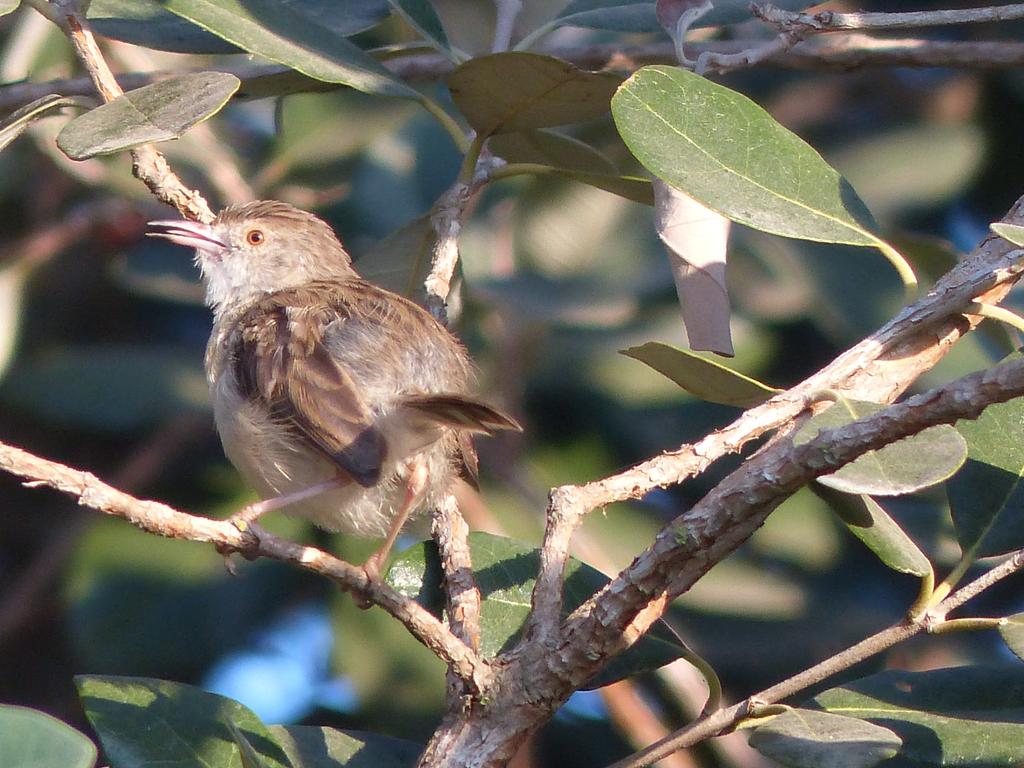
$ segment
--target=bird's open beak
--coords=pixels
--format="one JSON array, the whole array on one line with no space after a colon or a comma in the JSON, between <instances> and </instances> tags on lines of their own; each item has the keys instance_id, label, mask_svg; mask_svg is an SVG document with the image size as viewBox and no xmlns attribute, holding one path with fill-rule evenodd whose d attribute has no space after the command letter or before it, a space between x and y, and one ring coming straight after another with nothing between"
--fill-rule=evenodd
<instances>
[{"instance_id":1,"label":"bird's open beak","mask_svg":"<svg viewBox=\"0 0 1024 768\"><path fill-rule=\"evenodd\" d=\"M206 224L182 220L162 220L147 222L150 229L146 234L152 237L160 237L181 245L192 248L204 254L213 255L224 250L229 246L216 236L212 227Z\"/></svg>"}]
</instances>

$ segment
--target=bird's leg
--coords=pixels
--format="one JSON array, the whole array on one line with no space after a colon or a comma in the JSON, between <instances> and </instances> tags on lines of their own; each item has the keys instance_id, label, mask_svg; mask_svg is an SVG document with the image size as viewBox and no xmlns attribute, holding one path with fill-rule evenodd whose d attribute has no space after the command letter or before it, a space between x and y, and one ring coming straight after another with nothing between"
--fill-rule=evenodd
<instances>
[{"instance_id":1,"label":"bird's leg","mask_svg":"<svg viewBox=\"0 0 1024 768\"><path fill-rule=\"evenodd\" d=\"M301 490L262 500L248 505L230 517L228 521L240 528L244 528L254 523L264 514L313 497L342 486L349 482L348 478L339 477L313 485Z\"/></svg>"},{"instance_id":2,"label":"bird's leg","mask_svg":"<svg viewBox=\"0 0 1024 768\"><path fill-rule=\"evenodd\" d=\"M398 513L392 522L387 538L381 547L367 559L363 566L363 570L372 581L379 578L381 567L385 562L400 532L411 513L415 508L421 495L426 487L428 478L428 470L425 464L420 459L412 467L407 480L405 497Z\"/></svg>"}]
</instances>

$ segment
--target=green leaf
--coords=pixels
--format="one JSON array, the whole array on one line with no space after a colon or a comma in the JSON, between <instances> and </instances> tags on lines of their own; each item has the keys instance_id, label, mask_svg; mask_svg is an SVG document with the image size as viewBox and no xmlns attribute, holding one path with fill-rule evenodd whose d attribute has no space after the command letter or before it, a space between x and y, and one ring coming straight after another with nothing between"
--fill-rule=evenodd
<instances>
[{"instance_id":1,"label":"green leaf","mask_svg":"<svg viewBox=\"0 0 1024 768\"><path fill-rule=\"evenodd\" d=\"M0 17L10 13L17 9L20 3L20 0L0 0Z\"/></svg>"},{"instance_id":2,"label":"green leaf","mask_svg":"<svg viewBox=\"0 0 1024 768\"><path fill-rule=\"evenodd\" d=\"M0 751L4 768L93 768L97 758L97 750L92 741L80 732L48 714L24 707L0 704Z\"/></svg>"},{"instance_id":3,"label":"green leaf","mask_svg":"<svg viewBox=\"0 0 1024 768\"><path fill-rule=\"evenodd\" d=\"M388 0L391 7L425 40L438 49L444 51L450 51L451 47L441 21L429 0Z\"/></svg>"},{"instance_id":4,"label":"green leaf","mask_svg":"<svg viewBox=\"0 0 1024 768\"><path fill-rule=\"evenodd\" d=\"M781 390L771 387L711 359L659 342L648 342L639 346L621 350L620 354L639 360L670 379L695 396L709 402L746 408L760 404Z\"/></svg>"},{"instance_id":5,"label":"green leaf","mask_svg":"<svg viewBox=\"0 0 1024 768\"><path fill-rule=\"evenodd\" d=\"M1009 649L1019 658L1024 661L1024 613L1018 613L1005 618L1007 623L999 628L999 632L1003 640Z\"/></svg>"},{"instance_id":6,"label":"green leaf","mask_svg":"<svg viewBox=\"0 0 1024 768\"><path fill-rule=\"evenodd\" d=\"M874 451L869 452L834 473L818 478L819 483L844 493L889 496L908 494L942 482L950 477L963 465L967 455L966 442L955 429L947 425L938 425ZM809 419L793 436L794 446L807 443L823 430L838 428L885 409L886 405L839 397L833 406Z\"/></svg>"},{"instance_id":7,"label":"green leaf","mask_svg":"<svg viewBox=\"0 0 1024 768\"><path fill-rule=\"evenodd\" d=\"M75 678L81 701L111 763L116 768L147 765L173 765L177 768L242 768L243 764L229 726L230 722L240 730L259 756L264 768L290 768L288 758L266 727L248 708L233 700L186 685L153 679L110 676L80 676Z\"/></svg>"},{"instance_id":8,"label":"green leaf","mask_svg":"<svg viewBox=\"0 0 1024 768\"><path fill-rule=\"evenodd\" d=\"M1014 766L1024 761L1024 667L1017 664L1004 666L969 666L920 672L886 671L826 691L813 698L813 703L829 712L848 715L880 724L896 733L904 741L899 755L918 764L946 767Z\"/></svg>"},{"instance_id":9,"label":"green leaf","mask_svg":"<svg viewBox=\"0 0 1024 768\"><path fill-rule=\"evenodd\" d=\"M997 234L1015 245L1024 247L1024 226L1009 224L1001 222L990 224L990 228Z\"/></svg>"},{"instance_id":10,"label":"green leaf","mask_svg":"<svg viewBox=\"0 0 1024 768\"><path fill-rule=\"evenodd\" d=\"M208 54L238 53L239 49L188 21L164 9L157 0L92 0L88 8L87 16L95 33L102 36L154 49L181 53Z\"/></svg>"},{"instance_id":11,"label":"green leaf","mask_svg":"<svg viewBox=\"0 0 1024 768\"><path fill-rule=\"evenodd\" d=\"M423 747L412 742L375 734L356 731L343 731L331 728L310 726L270 726L270 732L289 758L293 768L340 768L347 766L355 768L410 768L415 765Z\"/></svg>"},{"instance_id":12,"label":"green leaf","mask_svg":"<svg viewBox=\"0 0 1024 768\"><path fill-rule=\"evenodd\" d=\"M431 249L436 237L428 216L424 215L413 220L377 243L355 262L356 269L364 279L408 298L415 298L422 295L424 281L431 267Z\"/></svg>"},{"instance_id":13,"label":"green leaf","mask_svg":"<svg viewBox=\"0 0 1024 768\"><path fill-rule=\"evenodd\" d=\"M69 122L57 136L57 145L72 159L79 160L128 149L150 143L179 138L187 130L218 112L227 102L240 85L239 79L233 75L220 72L201 72L171 78L131 91Z\"/></svg>"},{"instance_id":14,"label":"green leaf","mask_svg":"<svg viewBox=\"0 0 1024 768\"><path fill-rule=\"evenodd\" d=\"M226 723L233 739L239 750L239 754L242 768L268 768L250 742L236 725L229 720Z\"/></svg>"},{"instance_id":15,"label":"green leaf","mask_svg":"<svg viewBox=\"0 0 1024 768\"><path fill-rule=\"evenodd\" d=\"M0 121L0 150L2 150L23 132L31 122L44 116L44 112L67 107L76 107L85 109L95 106L95 101L85 97L63 97L57 94L50 94L34 101L15 111Z\"/></svg>"},{"instance_id":16,"label":"green leaf","mask_svg":"<svg viewBox=\"0 0 1024 768\"><path fill-rule=\"evenodd\" d=\"M565 170L580 171L586 173L608 175L614 174L618 171L609 159L598 150L575 138L550 130L536 129L496 135L489 140L488 147L494 153L510 163L526 163L544 165Z\"/></svg>"},{"instance_id":17,"label":"green leaf","mask_svg":"<svg viewBox=\"0 0 1024 768\"><path fill-rule=\"evenodd\" d=\"M710 208L735 221L774 234L810 240L887 248L874 233L870 214L847 182L809 145L775 121L766 111L743 95L677 67L653 66L640 69L622 85L612 100L612 113L619 131L630 150L648 170Z\"/></svg>"},{"instance_id":18,"label":"green leaf","mask_svg":"<svg viewBox=\"0 0 1024 768\"><path fill-rule=\"evenodd\" d=\"M207 54L239 53L238 48L195 24L165 9L159 0L93 0L88 9L88 17L96 34L158 50L186 53ZM280 0L280 4L297 14L307 17L310 23L324 26L337 35L348 36L373 27L389 15L390 9L387 0L364 0L339 6L335 0Z\"/></svg>"},{"instance_id":19,"label":"green leaf","mask_svg":"<svg viewBox=\"0 0 1024 768\"><path fill-rule=\"evenodd\" d=\"M555 168L551 171L556 175L577 181L639 203L650 206L654 205L654 195L651 183L649 179L638 177L601 174Z\"/></svg>"},{"instance_id":20,"label":"green leaf","mask_svg":"<svg viewBox=\"0 0 1024 768\"><path fill-rule=\"evenodd\" d=\"M399 80L385 67L364 51L328 27L284 4L267 0L162 0L164 7L245 50L290 67L317 80L343 84L363 92L396 97L419 99L421 95Z\"/></svg>"},{"instance_id":21,"label":"green leaf","mask_svg":"<svg viewBox=\"0 0 1024 768\"><path fill-rule=\"evenodd\" d=\"M869 496L841 493L814 483L814 491L826 500L850 531L868 547L885 565L894 570L923 578L932 572L930 561L920 549L878 502Z\"/></svg>"},{"instance_id":22,"label":"green leaf","mask_svg":"<svg viewBox=\"0 0 1024 768\"><path fill-rule=\"evenodd\" d=\"M473 58L460 66L448 77L449 89L456 104L476 131L481 135L557 126L599 117L608 111L611 98L622 78L612 73L587 72L557 58L522 52L505 52Z\"/></svg>"},{"instance_id":23,"label":"green leaf","mask_svg":"<svg viewBox=\"0 0 1024 768\"><path fill-rule=\"evenodd\" d=\"M188 411L205 411L208 406L208 390L197 356L173 349L145 346L119 345L98 345L63 349L16 365L5 380L0 393L0 401L63 425L108 431L118 431L142 428Z\"/></svg>"},{"instance_id":24,"label":"green leaf","mask_svg":"<svg viewBox=\"0 0 1024 768\"><path fill-rule=\"evenodd\" d=\"M750 745L766 756L785 765L797 768L869 768L898 754L903 740L890 730L855 718L806 709L791 709L755 730L750 739Z\"/></svg>"},{"instance_id":25,"label":"green leaf","mask_svg":"<svg viewBox=\"0 0 1024 768\"><path fill-rule=\"evenodd\" d=\"M532 590L539 567L539 550L522 543L485 533L472 533L469 540L475 575L482 596L481 617L481 652L488 658L509 649L519 636L530 610ZM440 615L444 603L440 587L440 565L433 542L424 542L402 553L388 571L386 579L394 588ZM588 684L587 688L596 688L640 672L655 669L685 656L688 652L672 632L661 625L657 625L625 653L615 659ZM596 569L571 558L566 571L564 611L565 616L610 581Z\"/></svg>"},{"instance_id":26,"label":"green leaf","mask_svg":"<svg viewBox=\"0 0 1024 768\"><path fill-rule=\"evenodd\" d=\"M999 555L1024 546L1024 432L1024 398L1017 398L1010 401L988 406L975 421L961 420L956 425L968 444L968 460L962 470L953 477L946 486L957 537L963 550L977 557ZM1004 361L1020 359L1023 353L1017 352L1005 357Z\"/></svg>"}]
</instances>

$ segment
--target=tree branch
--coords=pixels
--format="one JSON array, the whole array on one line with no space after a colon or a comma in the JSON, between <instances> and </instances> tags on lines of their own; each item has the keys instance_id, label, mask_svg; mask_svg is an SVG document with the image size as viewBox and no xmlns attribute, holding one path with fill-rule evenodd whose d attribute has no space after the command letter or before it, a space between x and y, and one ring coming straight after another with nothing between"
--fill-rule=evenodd
<instances>
[{"instance_id":1,"label":"tree branch","mask_svg":"<svg viewBox=\"0 0 1024 768\"><path fill-rule=\"evenodd\" d=\"M186 218L206 222L212 221L214 216L207 203L198 191L188 188L171 169L162 154L150 145L144 145L131 151L134 175L145 184L158 199L174 207ZM63 30L103 100L108 103L124 94L100 51L84 14L79 11L76 0L52 0L47 15ZM44 6L40 2L35 4L41 11Z\"/></svg>"},{"instance_id":2,"label":"tree branch","mask_svg":"<svg viewBox=\"0 0 1024 768\"><path fill-rule=\"evenodd\" d=\"M768 3L762 4L754 3L749 7L754 16L783 30L799 29L813 33L824 32L898 29L1009 21L1024 18L1024 4L971 8L908 12L874 12L844 13L828 10L813 14L788 11Z\"/></svg>"},{"instance_id":3,"label":"tree branch","mask_svg":"<svg viewBox=\"0 0 1024 768\"><path fill-rule=\"evenodd\" d=\"M644 768L678 750L687 748L727 730L748 716L755 706L779 702L910 638L924 631L931 631L936 625L937 617L941 617L1001 580L1019 571L1024 565L1024 550L1018 550L999 565L954 593L929 613L897 623L804 671L753 695L733 706L716 711L675 732L664 739L625 759L612 764L607 768Z\"/></svg>"},{"instance_id":4,"label":"tree branch","mask_svg":"<svg viewBox=\"0 0 1024 768\"><path fill-rule=\"evenodd\" d=\"M341 560L321 550L282 539L255 527L242 531L227 520L215 520L188 514L157 502L138 499L104 483L89 473L38 457L18 448L0 443L0 470L25 479L29 487L46 486L77 498L80 504L110 515L123 518L140 529L169 538L211 543L222 549L240 551L246 558L266 557L294 564L330 579L362 601L380 606L405 626L410 633L477 689L486 689L492 678L490 666L428 611L381 581L369 579L363 569Z\"/></svg>"}]
</instances>

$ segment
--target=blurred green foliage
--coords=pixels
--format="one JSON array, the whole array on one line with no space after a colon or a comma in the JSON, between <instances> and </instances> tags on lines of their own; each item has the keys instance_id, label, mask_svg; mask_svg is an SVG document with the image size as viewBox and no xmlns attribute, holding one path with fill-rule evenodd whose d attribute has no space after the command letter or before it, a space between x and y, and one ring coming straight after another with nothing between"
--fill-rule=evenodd
<instances>
[{"instance_id":1,"label":"blurred green foliage","mask_svg":"<svg viewBox=\"0 0 1024 768\"><path fill-rule=\"evenodd\" d=\"M167 214L131 176L124 154L72 163L54 145L68 114L35 121L0 157L0 439L90 471L127 490L196 512L226 514L250 499L224 458L210 424L200 363L210 320L185 254L143 238L144 222ZM537 543L543 530L543 496L551 485L596 479L730 422L738 410L698 400L620 350L653 341L685 346L675 290L645 205L562 176L515 177L491 184L473 205L460 241L462 260L457 329L479 364L481 388L527 423L526 437L502 437L481 445L484 504L463 505L474 527ZM0 475L0 701L40 708L84 728L73 674L144 675L195 683L227 652L251 646L261 629L295 605L314 600L333 616L333 672L352 681L356 704L309 720L425 741L443 711L444 667L382 611L363 611L316 580L274 563L240 564L240 579L225 574L219 556L200 545L163 541ZM724 78L817 148L851 181L882 227L927 280L972 246L1019 194L1024 164L1005 131L1024 122L1020 71L863 70L840 74L757 70ZM416 102L337 90L233 101L214 118L162 147L176 171L218 205L250 197L283 199L317 211L335 225L364 274L415 296L421 284L425 214L458 173L460 156L452 139ZM889 571L851 534L821 499L805 490L787 501L740 551L717 567L669 611L687 641L716 667L730 695L739 696L798 671L898 618L917 592L916 579ZM901 286L882 255L868 249L789 240L734 226L728 266L737 370L777 388L797 383L888 318L901 304ZM687 484L591 515L581 531L578 556L607 574L615 573L740 460L730 457ZM64 80L80 74L64 37L30 8L0 17L0 103L22 81ZM590 766L631 751L622 735L572 709L549 724L534 746L534 765ZM251 66L249 58L165 14L164 21L190 32L168 50L203 51L190 57L104 40L117 71ZM938 567L949 568L960 554L943 494L926 491L885 506ZM514 150L525 154L551 142L566 152L585 143L607 158L601 172L641 174L605 113ZM994 655L997 639L971 633L896 650L905 668L948 666ZM455 48L471 52L488 48L491 4L445 0L436 5ZM924 387L986 365L1013 346L1002 329L970 336L920 384ZM347 30L363 48L409 42L414 33L379 4L366 23ZM278 514L267 525L359 560L370 545L323 535ZM677 727L687 716L655 675L638 680L653 707ZM1002 587L985 597L981 612L1010 613L1018 597ZM523 29L553 20L558 4L525 3ZM607 40L611 32L571 29L565 39L581 45ZM117 18L119 3L94 1L91 16ZM415 86L448 106L446 89L429 81ZM97 22L97 31L119 40L125 33ZM729 764L709 752L702 765Z\"/></svg>"}]
</instances>

